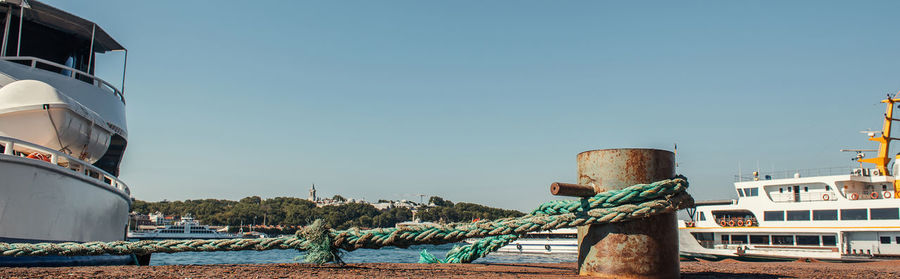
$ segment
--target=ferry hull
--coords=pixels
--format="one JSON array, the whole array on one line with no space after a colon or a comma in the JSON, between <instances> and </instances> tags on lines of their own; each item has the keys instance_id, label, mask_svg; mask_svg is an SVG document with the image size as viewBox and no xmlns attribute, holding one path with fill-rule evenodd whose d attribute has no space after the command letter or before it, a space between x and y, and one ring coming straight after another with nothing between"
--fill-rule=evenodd
<instances>
[{"instance_id":1,"label":"ferry hull","mask_svg":"<svg viewBox=\"0 0 900 279\"><path fill-rule=\"evenodd\" d=\"M0 224L0 242L64 242L111 241L124 240L128 220L129 202L128 197L89 177L81 175L73 171L38 160L8 155L0 154ZM0 257L0 265L31 265L23 262L26 258ZM84 264L91 261L78 257L55 257L59 260L76 260L72 264ZM46 263L37 265L59 265L47 262L54 257L30 257ZM117 257L124 260L132 256ZM97 263L109 262L104 259Z\"/></svg>"}]
</instances>

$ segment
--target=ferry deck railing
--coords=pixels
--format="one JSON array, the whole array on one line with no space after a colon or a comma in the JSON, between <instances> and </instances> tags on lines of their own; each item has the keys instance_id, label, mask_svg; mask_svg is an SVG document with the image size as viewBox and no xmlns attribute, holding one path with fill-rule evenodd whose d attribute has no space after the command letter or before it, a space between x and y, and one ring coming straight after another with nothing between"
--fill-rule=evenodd
<instances>
[{"instance_id":1,"label":"ferry deck railing","mask_svg":"<svg viewBox=\"0 0 900 279\"><path fill-rule=\"evenodd\" d=\"M88 163L61 152L35 144L13 138L5 137L0 137L0 147L2 147L2 154L20 157L25 157L35 152L39 153L49 158L49 162L45 163L65 168L84 176L95 180L107 186L112 190L122 193L130 199L131 195L129 187L123 182L116 177L103 170ZM46 162L39 159L33 159L37 161Z\"/></svg>"},{"instance_id":2,"label":"ferry deck railing","mask_svg":"<svg viewBox=\"0 0 900 279\"><path fill-rule=\"evenodd\" d=\"M793 192L788 192L786 191L782 193L771 193L770 195L773 202L780 203L809 202L832 201L837 201L836 193L830 191L824 192L802 192L798 194ZM826 199L825 195L827 195L827 199ZM799 200L796 199L799 197Z\"/></svg>"},{"instance_id":3,"label":"ferry deck railing","mask_svg":"<svg viewBox=\"0 0 900 279\"><path fill-rule=\"evenodd\" d=\"M852 174L850 168L846 167L827 167L825 168L803 169L787 170L764 172L760 171L758 176L756 177L750 172L739 175L734 175L734 182L753 181L757 178L760 180L768 180L779 179L794 178L797 173L802 177L821 176Z\"/></svg>"},{"instance_id":4,"label":"ferry deck railing","mask_svg":"<svg viewBox=\"0 0 900 279\"><path fill-rule=\"evenodd\" d=\"M777 246L783 249L798 248L796 249L813 248L833 249L838 247L837 245L823 244L825 243L814 244L806 245L808 244L786 243L782 244L770 242L766 243L748 243L740 240L736 241L708 240L697 240L701 247L712 249L727 249L740 247L767 246Z\"/></svg>"},{"instance_id":5,"label":"ferry deck railing","mask_svg":"<svg viewBox=\"0 0 900 279\"><path fill-rule=\"evenodd\" d=\"M117 97L124 103L124 93L108 82L86 72L70 67L40 58L29 56L0 56L0 60L5 60L28 66L32 68L42 69L38 65L44 65L56 68L61 71L59 72L49 71L75 79L79 79L84 78L89 80L92 85L108 90ZM63 74L63 72L68 72L68 74Z\"/></svg>"}]
</instances>

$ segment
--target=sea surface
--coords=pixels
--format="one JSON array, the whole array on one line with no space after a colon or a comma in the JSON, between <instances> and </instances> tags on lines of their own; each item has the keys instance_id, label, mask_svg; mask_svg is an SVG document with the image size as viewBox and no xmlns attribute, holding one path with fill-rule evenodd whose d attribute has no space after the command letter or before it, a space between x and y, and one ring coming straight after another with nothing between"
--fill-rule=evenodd
<instances>
[{"instance_id":1,"label":"sea surface","mask_svg":"<svg viewBox=\"0 0 900 279\"><path fill-rule=\"evenodd\" d=\"M214 252L185 252L169 254L161 253L152 255L150 265L196 265L219 264L252 264L275 263L296 263L301 262L303 253L295 250L270 250L266 251L236 251ZM446 254L453 246L463 244L445 244L443 245L418 245L405 248L388 247L380 249L361 249L350 252L344 252L341 257L346 263L367 263L374 262L397 263L416 263L419 259L419 253L424 249L442 260ZM496 252L478 260L474 263L546 263L573 262L577 260L577 254L534 254L500 253Z\"/></svg>"}]
</instances>

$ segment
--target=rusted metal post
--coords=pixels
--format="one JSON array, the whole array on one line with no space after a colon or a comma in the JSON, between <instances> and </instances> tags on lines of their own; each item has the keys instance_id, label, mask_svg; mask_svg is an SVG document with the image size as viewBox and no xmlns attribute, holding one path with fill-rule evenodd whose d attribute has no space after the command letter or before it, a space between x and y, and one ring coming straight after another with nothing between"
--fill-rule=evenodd
<instances>
[{"instance_id":1,"label":"rusted metal post","mask_svg":"<svg viewBox=\"0 0 900 279\"><path fill-rule=\"evenodd\" d=\"M653 216L649 218L626 222L584 226L578 228L579 251L578 264L579 274L597 277L618 278L680 278L679 255L676 216L675 212ZM594 188L598 191L618 190L638 183L648 183L675 177L674 152L655 149L606 149L582 152L577 155L578 173L578 184Z\"/></svg>"}]
</instances>

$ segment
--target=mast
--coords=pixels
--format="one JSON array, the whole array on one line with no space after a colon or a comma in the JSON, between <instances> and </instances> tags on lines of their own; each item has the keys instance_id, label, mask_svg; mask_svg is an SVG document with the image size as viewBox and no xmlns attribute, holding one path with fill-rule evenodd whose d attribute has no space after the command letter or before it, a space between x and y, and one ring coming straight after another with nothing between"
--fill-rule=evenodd
<instances>
[{"instance_id":1,"label":"mast","mask_svg":"<svg viewBox=\"0 0 900 279\"><path fill-rule=\"evenodd\" d=\"M893 118L893 113L894 103L900 102L900 99L895 97L900 94L900 92L892 98L889 94L886 99L881 101L881 102L886 104L886 111L884 115L884 122L882 131L880 136L877 137L871 134L869 140L872 141L878 142L879 146L877 156L873 158L860 159L859 162L875 164L880 174L886 176L891 175L887 166L890 161L889 152L889 148L891 140L900 140L900 138L895 138L891 137L892 121L900 121L900 119Z\"/></svg>"}]
</instances>

